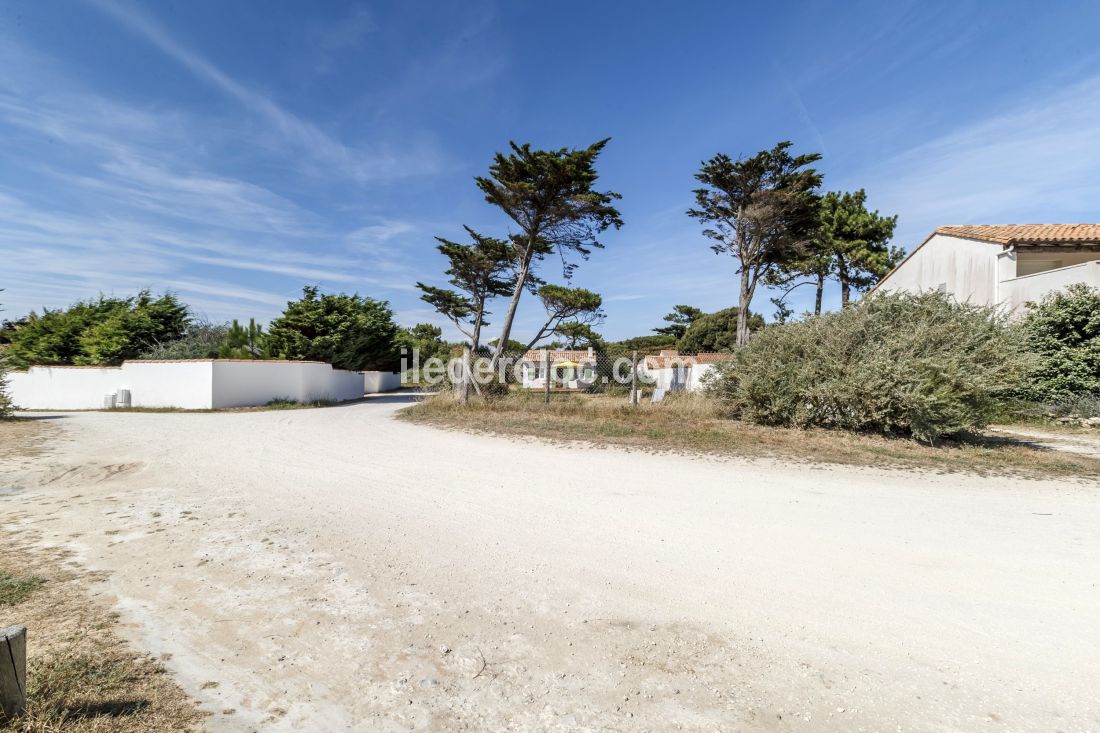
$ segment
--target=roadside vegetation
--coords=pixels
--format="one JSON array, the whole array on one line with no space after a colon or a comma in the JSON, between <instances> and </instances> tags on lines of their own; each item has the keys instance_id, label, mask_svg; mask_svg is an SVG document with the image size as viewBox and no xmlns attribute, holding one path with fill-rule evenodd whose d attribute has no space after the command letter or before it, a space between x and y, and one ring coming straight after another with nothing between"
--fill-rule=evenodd
<instances>
[{"instance_id":1,"label":"roadside vegetation","mask_svg":"<svg viewBox=\"0 0 1100 733\"><path fill-rule=\"evenodd\" d=\"M765 326L709 373L704 394L673 393L660 402L631 406L618 385L601 386L598 394L554 393L547 405L543 393L513 389L463 403L446 392L405 411L406 419L487 432L661 450L792 458L818 462L1035 475L1098 476L1100 460L1054 451L1030 441L988 431L989 424L1046 422L1070 427L1096 425L1100 406L1095 380L1100 371L1100 292L1076 287L1032 306L1023 320L1011 320L998 310L958 303L944 294L875 294L834 313ZM704 316L686 306L669 315L663 335L686 335ZM738 323L728 319L727 337L734 337Z\"/></svg>"},{"instance_id":2,"label":"roadside vegetation","mask_svg":"<svg viewBox=\"0 0 1100 733\"><path fill-rule=\"evenodd\" d=\"M1100 460L1050 450L1026 441L985 433L940 440L933 446L906 438L819 428L797 429L757 425L737 419L721 400L701 394L680 393L657 403L644 402L633 408L624 396L572 394L555 394L548 405L539 394L514 389L506 398L461 403L449 393L440 393L397 413L401 419L417 423L494 435L529 437L558 442L662 452L802 461L808 463L868 466L884 469L924 469L939 472L964 472L995 475L1100 477Z\"/></svg>"},{"instance_id":3,"label":"roadside vegetation","mask_svg":"<svg viewBox=\"0 0 1100 733\"><path fill-rule=\"evenodd\" d=\"M118 617L103 598L90 590L97 577L74 564L67 550L41 547L31 530L17 529L11 521L0 536L0 626L22 624L28 628L27 664L28 704L26 714L15 720L0 721L1 733L35 733L74 732L161 733L202 730L204 715L176 684L157 660L134 651L117 633ZM38 420L17 420L0 423L0 462L14 462L45 450L57 428Z\"/></svg>"},{"instance_id":4,"label":"roadside vegetation","mask_svg":"<svg viewBox=\"0 0 1100 733\"><path fill-rule=\"evenodd\" d=\"M38 549L27 536L7 531L0 540L0 625L19 623L27 626L29 639L27 664L28 700L26 714L15 720L0 721L2 733L33 733L110 731L120 733L187 731L202 730L204 715L171 679L160 662L131 649L116 633L117 615L87 590L94 577L73 567L64 551ZM34 567L33 575L18 569Z\"/></svg>"},{"instance_id":5,"label":"roadside vegetation","mask_svg":"<svg viewBox=\"0 0 1100 733\"><path fill-rule=\"evenodd\" d=\"M957 303L943 293L931 292L920 294L876 294L837 312L762 330L727 362L718 365L707 381L709 391L729 405L733 414L746 421L770 426L839 428L853 431L912 437L925 442L981 431L998 410L998 395L1020 387L1031 362L1020 333L997 310Z\"/></svg>"}]
</instances>

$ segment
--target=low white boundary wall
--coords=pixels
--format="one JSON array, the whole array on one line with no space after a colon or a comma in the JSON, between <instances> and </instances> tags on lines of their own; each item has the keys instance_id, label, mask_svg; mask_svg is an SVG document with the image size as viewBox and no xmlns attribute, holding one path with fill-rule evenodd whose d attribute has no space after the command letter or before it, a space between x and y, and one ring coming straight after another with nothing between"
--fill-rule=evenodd
<instances>
[{"instance_id":1,"label":"low white boundary wall","mask_svg":"<svg viewBox=\"0 0 1100 733\"><path fill-rule=\"evenodd\" d=\"M399 373L395 373L376 371L363 371L364 389L365 393L369 394L392 391L399 389L401 385L401 378Z\"/></svg>"},{"instance_id":2,"label":"low white boundary wall","mask_svg":"<svg viewBox=\"0 0 1100 733\"><path fill-rule=\"evenodd\" d=\"M318 400L342 401L361 398L364 393L364 381L361 373L334 369L329 364L318 362L244 361L220 361L213 361L212 406L216 408L262 405L274 399L283 398L299 402L310 402Z\"/></svg>"},{"instance_id":3,"label":"low white boundary wall","mask_svg":"<svg viewBox=\"0 0 1100 733\"><path fill-rule=\"evenodd\" d=\"M127 388L131 393L131 404L136 407L170 407L197 409L262 405L278 397L303 402L318 400L343 401L362 397L369 378L362 373L333 369L329 364L318 362L227 360L170 360L166 361L128 361L117 367L31 367L27 372L10 372L10 393L14 403L22 409L102 409L105 396Z\"/></svg>"}]
</instances>

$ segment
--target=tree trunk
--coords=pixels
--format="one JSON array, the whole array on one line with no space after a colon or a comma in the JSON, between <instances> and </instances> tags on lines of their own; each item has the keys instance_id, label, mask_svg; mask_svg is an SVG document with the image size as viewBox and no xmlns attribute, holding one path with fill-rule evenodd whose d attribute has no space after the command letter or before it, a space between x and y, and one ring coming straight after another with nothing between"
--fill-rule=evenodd
<instances>
[{"instance_id":1,"label":"tree trunk","mask_svg":"<svg viewBox=\"0 0 1100 733\"><path fill-rule=\"evenodd\" d=\"M743 266L741 274L739 300L736 339L737 346L743 346L748 343L749 335L748 322L749 306L751 302L752 294L752 288L748 268Z\"/></svg>"},{"instance_id":2,"label":"tree trunk","mask_svg":"<svg viewBox=\"0 0 1100 733\"><path fill-rule=\"evenodd\" d=\"M504 320L500 337L492 358L491 365L494 370L497 366L509 339L512 325L525 284L529 270L533 247L528 247L528 251L525 256L517 278L511 299Z\"/></svg>"},{"instance_id":3,"label":"tree trunk","mask_svg":"<svg viewBox=\"0 0 1100 733\"><path fill-rule=\"evenodd\" d=\"M814 316L818 316L821 314L822 306L824 282L825 277L823 272L819 272L817 276L815 304Z\"/></svg>"},{"instance_id":4,"label":"tree trunk","mask_svg":"<svg viewBox=\"0 0 1100 733\"><path fill-rule=\"evenodd\" d=\"M838 277L841 287L841 303L842 307L848 306L850 295L850 281L845 261L842 257L838 257Z\"/></svg>"},{"instance_id":5,"label":"tree trunk","mask_svg":"<svg viewBox=\"0 0 1100 733\"><path fill-rule=\"evenodd\" d=\"M485 303L483 302L479 305L479 309L475 321L471 336L471 349L475 356L475 358L479 348L480 335L482 326L482 322L484 313Z\"/></svg>"}]
</instances>

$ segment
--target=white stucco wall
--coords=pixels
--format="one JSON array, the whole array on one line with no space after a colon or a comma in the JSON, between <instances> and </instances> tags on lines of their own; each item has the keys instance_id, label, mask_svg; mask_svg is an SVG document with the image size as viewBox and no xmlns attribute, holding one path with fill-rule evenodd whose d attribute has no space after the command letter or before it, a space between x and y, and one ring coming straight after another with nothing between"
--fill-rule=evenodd
<instances>
[{"instance_id":1,"label":"white stucco wall","mask_svg":"<svg viewBox=\"0 0 1100 733\"><path fill-rule=\"evenodd\" d=\"M907 291L912 292L935 290L942 287L959 301L982 305L995 305L997 296L996 288L998 277L998 256L1002 251L1002 245L936 234L920 247L878 286L878 290L885 292Z\"/></svg>"},{"instance_id":2,"label":"white stucco wall","mask_svg":"<svg viewBox=\"0 0 1100 733\"><path fill-rule=\"evenodd\" d=\"M189 409L211 408L211 361L183 361L178 362L128 362L120 367L31 367L28 371L11 373L11 395L14 403L23 409L101 409L106 395L125 389L131 390L131 404L136 407L177 407Z\"/></svg>"},{"instance_id":3,"label":"white stucco wall","mask_svg":"<svg viewBox=\"0 0 1100 733\"><path fill-rule=\"evenodd\" d=\"M1028 302L1039 302L1050 293L1062 289L1071 284L1082 283L1095 288L1100 288L1100 261L1089 261L1084 263L1015 278L999 283L999 296L1005 307L1015 312L1023 312L1027 310L1023 306Z\"/></svg>"},{"instance_id":4,"label":"white stucco wall","mask_svg":"<svg viewBox=\"0 0 1100 733\"><path fill-rule=\"evenodd\" d=\"M684 389L688 391L697 391L702 389L702 378L714 368L714 364L690 364L683 375L684 381ZM672 366L661 368L647 368L644 372L648 378L653 380L655 389L662 390L667 390L671 388L675 374L675 370Z\"/></svg>"},{"instance_id":5,"label":"white stucco wall","mask_svg":"<svg viewBox=\"0 0 1100 733\"><path fill-rule=\"evenodd\" d=\"M316 362L257 361L213 361L214 370L212 404L216 408L262 405L272 400L282 398L300 402L320 400L341 401L363 397L363 381L360 373L333 369L329 364Z\"/></svg>"},{"instance_id":6,"label":"white stucco wall","mask_svg":"<svg viewBox=\"0 0 1100 733\"><path fill-rule=\"evenodd\" d=\"M395 373L376 371L366 371L362 373L362 383L363 391L367 394L371 394L392 391L399 389L401 384L401 378L399 373Z\"/></svg>"},{"instance_id":7,"label":"white stucco wall","mask_svg":"<svg viewBox=\"0 0 1100 733\"><path fill-rule=\"evenodd\" d=\"M120 367L33 367L27 371L10 373L10 389L14 404L24 409L101 409L105 396L125 388L130 390L132 407L174 407L188 409L203 409L263 405L277 397L304 402L319 400L341 401L361 398L364 393L364 377L361 373L334 369L329 364L314 362L202 360L126 362Z\"/></svg>"}]
</instances>

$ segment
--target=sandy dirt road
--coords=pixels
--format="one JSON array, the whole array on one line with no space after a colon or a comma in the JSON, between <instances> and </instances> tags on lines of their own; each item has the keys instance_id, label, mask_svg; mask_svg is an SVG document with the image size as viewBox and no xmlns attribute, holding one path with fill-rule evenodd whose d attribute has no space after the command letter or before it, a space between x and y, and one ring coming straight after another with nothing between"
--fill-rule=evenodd
<instances>
[{"instance_id":1,"label":"sandy dirt road","mask_svg":"<svg viewBox=\"0 0 1100 733\"><path fill-rule=\"evenodd\" d=\"M801 466L563 446L440 431L393 420L401 397L330 409L222 414L69 414L49 422L57 434L47 452L0 467L0 508L6 528L39 531L44 543L70 545L87 566L110 573L98 590L114 598L133 642L159 656L209 713L212 730L1001 731L1100 731L1100 489L1097 485Z\"/></svg>"}]
</instances>

